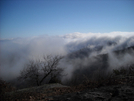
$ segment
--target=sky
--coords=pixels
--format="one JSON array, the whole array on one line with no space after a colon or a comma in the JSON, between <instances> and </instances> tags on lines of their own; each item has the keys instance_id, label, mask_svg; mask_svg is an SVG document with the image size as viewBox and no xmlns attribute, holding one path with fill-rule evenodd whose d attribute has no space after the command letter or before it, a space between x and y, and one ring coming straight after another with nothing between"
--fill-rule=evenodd
<instances>
[{"instance_id":1,"label":"sky","mask_svg":"<svg viewBox=\"0 0 134 101\"><path fill-rule=\"evenodd\" d=\"M116 31L125 32L134 32L134 1L132 0L0 0L0 38L2 39L9 38L24 37L28 37L44 35L63 35L76 32L85 33L108 33Z\"/></svg>"}]
</instances>

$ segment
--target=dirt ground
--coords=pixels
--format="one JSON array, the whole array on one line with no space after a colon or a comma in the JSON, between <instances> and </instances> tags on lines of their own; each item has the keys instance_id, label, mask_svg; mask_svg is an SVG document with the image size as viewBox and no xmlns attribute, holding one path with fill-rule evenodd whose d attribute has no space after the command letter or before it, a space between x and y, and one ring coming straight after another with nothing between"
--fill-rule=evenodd
<instances>
[{"instance_id":1,"label":"dirt ground","mask_svg":"<svg viewBox=\"0 0 134 101\"><path fill-rule=\"evenodd\" d=\"M10 92L9 93L5 93L0 99L2 100L0 101L134 101L134 84L128 85L130 84L122 84L109 86L105 86L96 88L91 88L85 87L82 85L77 86L73 87L64 86L60 84L46 84L46 85L24 89Z\"/></svg>"}]
</instances>

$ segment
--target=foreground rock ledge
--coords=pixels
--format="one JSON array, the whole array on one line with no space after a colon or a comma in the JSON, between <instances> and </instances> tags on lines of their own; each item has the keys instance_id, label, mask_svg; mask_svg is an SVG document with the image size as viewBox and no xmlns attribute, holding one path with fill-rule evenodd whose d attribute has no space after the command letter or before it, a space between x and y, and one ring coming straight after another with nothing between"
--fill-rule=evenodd
<instances>
[{"instance_id":1,"label":"foreground rock ledge","mask_svg":"<svg viewBox=\"0 0 134 101\"><path fill-rule=\"evenodd\" d=\"M3 96L2 101L134 101L134 84L126 84L114 85L97 88L89 89L84 89L80 91L79 92L79 87L78 89L74 89L71 87L66 86L59 84L47 84L37 87L28 88L11 92L5 94L5 96Z\"/></svg>"},{"instance_id":2,"label":"foreground rock ledge","mask_svg":"<svg viewBox=\"0 0 134 101\"><path fill-rule=\"evenodd\" d=\"M53 97L51 97L51 100L58 101L134 101L134 84L132 85L121 85L109 86L105 87L95 88L91 90L86 90L79 92L73 93L62 95L57 96Z\"/></svg>"}]
</instances>

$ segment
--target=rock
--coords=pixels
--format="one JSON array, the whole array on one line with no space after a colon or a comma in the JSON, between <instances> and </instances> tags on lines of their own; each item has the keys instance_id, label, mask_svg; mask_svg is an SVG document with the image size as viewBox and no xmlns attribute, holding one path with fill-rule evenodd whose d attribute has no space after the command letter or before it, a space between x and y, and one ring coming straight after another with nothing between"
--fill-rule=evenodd
<instances>
[{"instance_id":1,"label":"rock","mask_svg":"<svg viewBox=\"0 0 134 101\"><path fill-rule=\"evenodd\" d=\"M25 94L23 95L28 96L28 99L33 100L37 100L35 99L41 100L45 100L62 101L134 101L134 87L130 85L121 85L123 84L118 85L104 86L99 88L91 89L86 89L81 91L76 89L75 90L70 87L65 87L59 84L53 84L49 85L43 85L39 87L26 89L15 91L17 92L13 92L7 93L7 96L14 95L15 95L15 99L19 99L20 98L19 95ZM36 94L38 94L39 94L40 93L40 94L39 97ZM34 91L32 92L30 94L30 91ZM77 92L72 92L72 91L76 91ZM36 92L37 93L35 94L34 92ZM39 92L43 92L41 93ZM9 100L8 98L7 100ZM64 91L66 92L63 92Z\"/></svg>"},{"instance_id":2,"label":"rock","mask_svg":"<svg viewBox=\"0 0 134 101\"><path fill-rule=\"evenodd\" d=\"M69 101L72 99L70 98L65 99L68 101Z\"/></svg>"},{"instance_id":3,"label":"rock","mask_svg":"<svg viewBox=\"0 0 134 101\"><path fill-rule=\"evenodd\" d=\"M57 97L61 99L58 101L62 101L67 98L68 98L69 101L134 101L134 87L133 87L130 85L120 85L116 86L112 85L114 86L101 87L96 89L91 90L87 90L80 92L72 93L64 95L63 95ZM56 98L56 96L54 100L58 99Z\"/></svg>"},{"instance_id":4,"label":"rock","mask_svg":"<svg viewBox=\"0 0 134 101\"><path fill-rule=\"evenodd\" d=\"M114 97L119 95L119 90L118 89L114 89L112 93L112 97Z\"/></svg>"},{"instance_id":5,"label":"rock","mask_svg":"<svg viewBox=\"0 0 134 101\"><path fill-rule=\"evenodd\" d=\"M89 98L89 94L85 93L83 97L85 98L83 99L85 99Z\"/></svg>"},{"instance_id":6,"label":"rock","mask_svg":"<svg viewBox=\"0 0 134 101\"><path fill-rule=\"evenodd\" d=\"M79 93L81 92L77 92L77 95L81 94Z\"/></svg>"}]
</instances>

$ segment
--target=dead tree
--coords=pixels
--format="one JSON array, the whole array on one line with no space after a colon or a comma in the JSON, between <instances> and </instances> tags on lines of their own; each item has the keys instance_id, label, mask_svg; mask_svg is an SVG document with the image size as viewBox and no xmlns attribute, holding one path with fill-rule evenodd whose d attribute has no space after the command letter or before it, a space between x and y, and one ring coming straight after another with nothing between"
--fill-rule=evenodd
<instances>
[{"instance_id":1,"label":"dead tree","mask_svg":"<svg viewBox=\"0 0 134 101\"><path fill-rule=\"evenodd\" d=\"M52 78L54 78L61 75L61 74L63 70L63 68L59 68L59 66L58 68L60 60L64 57L60 56L57 55L57 56L48 55L43 57L43 61L39 60L35 61L33 60L28 63L20 73L19 79L24 79L22 80L28 81L32 83L32 82L36 83L37 86L41 85L44 80L49 76L51 81Z\"/></svg>"}]
</instances>

